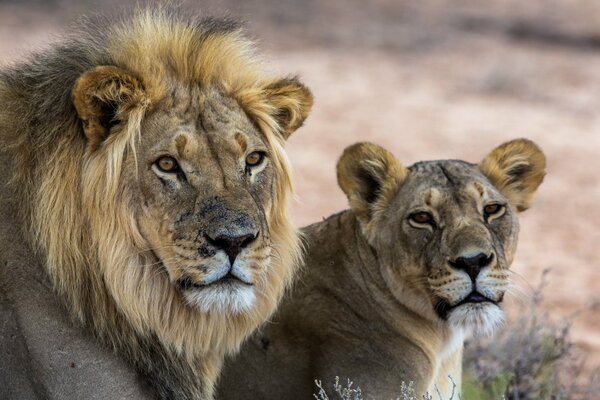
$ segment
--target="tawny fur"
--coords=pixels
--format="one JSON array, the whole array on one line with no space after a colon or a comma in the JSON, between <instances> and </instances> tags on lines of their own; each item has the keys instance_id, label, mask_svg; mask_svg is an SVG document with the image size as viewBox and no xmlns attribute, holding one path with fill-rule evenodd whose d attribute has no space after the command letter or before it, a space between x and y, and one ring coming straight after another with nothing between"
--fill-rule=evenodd
<instances>
[{"instance_id":1,"label":"tawny fur","mask_svg":"<svg viewBox=\"0 0 600 400\"><path fill-rule=\"evenodd\" d=\"M287 205L292 189L289 164L283 148L285 139L304 122L312 104L311 93L294 78L281 78L265 74L252 45L235 21L207 19L200 21L167 11L143 11L115 23L103 22L82 30L25 63L8 68L0 74L0 139L11 168L13 187L28 244L38 253L55 289L76 321L91 329L100 340L118 352L144 375L161 398L210 398L225 354L235 351L242 340L272 314L301 257L297 233L289 221ZM139 155L138 147L145 118L160 112L178 87L234 99L258 128L267 147L274 175L270 204L264 204L273 252L268 270L257 283L256 299L252 308L241 313L201 312L189 306L156 261L148 256L148 242L138 227L139 206L132 198L129 182L135 181ZM107 106L114 107L106 121Z\"/></svg>"},{"instance_id":2,"label":"tawny fur","mask_svg":"<svg viewBox=\"0 0 600 400\"><path fill-rule=\"evenodd\" d=\"M218 391L222 399L236 399L239 387L247 387L247 398L276 399L306 399L316 392L314 380L322 380L324 388L330 388L337 375L344 382L349 379L362 389L364 398L386 399L399 397L401 382L412 382L419 397L427 392L435 397L439 391L444 399L450 399L452 388L449 374L457 385L453 399L460 395L463 341L469 336L490 334L502 324L503 314L500 304L509 283L509 268L516 250L518 223L516 210L531 199L544 174L544 155L534 143L522 139L503 144L490 153L479 166L458 160L425 161L404 168L389 151L373 144L361 143L346 148L338 164L338 182L348 198L351 208L304 229L307 245L304 267L291 294L285 298L273 319L243 346L240 355L227 361ZM458 261L478 254L493 255L473 278ZM487 301L462 303L473 293L474 287ZM503 205L492 213L484 211L491 204ZM414 217L426 211L432 219L428 222L426 216Z\"/></svg>"}]
</instances>

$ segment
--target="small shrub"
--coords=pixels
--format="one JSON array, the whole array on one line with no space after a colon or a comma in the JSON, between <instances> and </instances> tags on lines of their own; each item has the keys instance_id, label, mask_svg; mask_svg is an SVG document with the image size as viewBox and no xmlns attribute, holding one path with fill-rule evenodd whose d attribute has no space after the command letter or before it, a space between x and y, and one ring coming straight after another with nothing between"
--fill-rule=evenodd
<instances>
[{"instance_id":1,"label":"small shrub","mask_svg":"<svg viewBox=\"0 0 600 400\"><path fill-rule=\"evenodd\" d=\"M359 387L355 388L357 389L352 388L353 382L348 379L347 383L345 387L341 385L339 381L339 377L336 376L334 386L333 384L334 392L336 397L332 398L331 400L335 399L344 400L363 400L362 393ZM318 389L318 393L312 395L318 400L330 400L330 398L326 390L322 386L322 382L318 380L315 380L315 383Z\"/></svg>"},{"instance_id":2,"label":"small shrub","mask_svg":"<svg viewBox=\"0 0 600 400\"><path fill-rule=\"evenodd\" d=\"M339 377L336 376L334 385L333 386L335 397L330 398L326 390L322 386L322 382L318 380L314 381L318 389L318 393L312 395L318 400L363 400L362 393L360 387L352 388L353 382L348 379L346 386L342 386L339 381ZM414 389L413 382L408 383L400 382L399 395L395 400L435 400L431 395L427 394L420 398L417 395ZM453 394L456 392L456 385L450 376L449 378L453 384L451 397L447 399L443 398L442 394L438 391L436 400L455 400L460 397Z\"/></svg>"},{"instance_id":3,"label":"small shrub","mask_svg":"<svg viewBox=\"0 0 600 400\"><path fill-rule=\"evenodd\" d=\"M544 271L538 287L534 291L532 300L523 314L492 338L467 344L463 364L464 368L463 393L463 400L493 399L503 395L508 400L525 400L542 399L565 400L588 400L596 397L600 391L599 371L593 372L591 377L584 377L584 356L572 341L570 331L575 315L565 321L557 322L551 319L546 312L542 311L540 305L548 271Z\"/></svg>"}]
</instances>

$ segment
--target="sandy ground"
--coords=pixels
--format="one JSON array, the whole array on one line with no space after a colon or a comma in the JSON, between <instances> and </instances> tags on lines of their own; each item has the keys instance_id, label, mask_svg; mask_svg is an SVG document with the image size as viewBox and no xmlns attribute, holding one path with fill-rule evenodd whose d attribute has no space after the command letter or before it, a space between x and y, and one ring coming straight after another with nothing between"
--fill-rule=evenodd
<instances>
[{"instance_id":1,"label":"sandy ground","mask_svg":"<svg viewBox=\"0 0 600 400\"><path fill-rule=\"evenodd\" d=\"M597 297L600 286L600 112L600 6L591 0L522 2L507 0L486 3L485 11L474 1L445 2L430 0L419 2L383 0L339 2L251 0L238 3L232 0L204 2L200 8L211 13L229 12L247 19L250 33L258 39L275 69L299 74L315 93L315 109L304 127L291 138L288 148L294 167L298 198L293 213L298 224L305 225L346 207L346 201L335 180L335 161L345 147L357 141L371 141L385 146L407 165L422 159L457 158L477 162L501 142L518 137L528 137L541 145L548 158L548 173L532 208L523 214L519 249L513 268L515 280L527 294L547 267L552 269L544 307L558 319L585 308ZM47 42L69 22L82 13L110 9L114 3L73 2L63 1L23 3L0 1L0 63L12 62ZM582 313L574 324L574 339L588 352L591 363L600 364L600 307ZM508 300L513 308L521 295Z\"/></svg>"}]
</instances>

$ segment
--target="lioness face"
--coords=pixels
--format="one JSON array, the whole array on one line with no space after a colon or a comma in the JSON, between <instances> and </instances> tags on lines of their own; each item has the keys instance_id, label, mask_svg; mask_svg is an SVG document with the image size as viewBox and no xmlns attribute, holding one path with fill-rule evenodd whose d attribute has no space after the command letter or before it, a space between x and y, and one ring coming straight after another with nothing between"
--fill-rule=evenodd
<instances>
[{"instance_id":1,"label":"lioness face","mask_svg":"<svg viewBox=\"0 0 600 400\"><path fill-rule=\"evenodd\" d=\"M143 122L141 143L138 150L139 201L143 208L137 218L141 231L157 261L164 265L172 284L177 286L189 304L204 311L221 309L236 312L246 310L254 304L256 286L270 262L271 248L268 217L273 197L274 173L268 146L259 130L234 100L215 90L193 91L186 93L177 92Z\"/></svg>"},{"instance_id":2,"label":"lioness face","mask_svg":"<svg viewBox=\"0 0 600 400\"><path fill-rule=\"evenodd\" d=\"M382 248L388 247L392 256L384 271L391 290L396 291L402 286L415 289L423 295L439 318L446 320L451 324L484 332L502 321L502 314L499 307L509 283L508 269L515 251L518 231L518 219L512 205L506 199L475 166L458 161L420 162L410 167L407 177L379 221L378 232L391 232L393 234L370 238Z\"/></svg>"},{"instance_id":3,"label":"lioness face","mask_svg":"<svg viewBox=\"0 0 600 400\"><path fill-rule=\"evenodd\" d=\"M355 153L353 157L355 164L357 155L372 157L358 176L374 190L370 201L362 204L354 202L366 237L381 261L381 274L393 295L400 301L428 318L441 321L470 333L489 333L504 320L500 305L509 284L509 268L515 252L519 227L516 211L527 208L532 192L543 179L544 159L541 153L533 143L522 140L507 143L496 150L480 165L455 160L420 162L404 169L388 152Z\"/></svg>"}]
</instances>

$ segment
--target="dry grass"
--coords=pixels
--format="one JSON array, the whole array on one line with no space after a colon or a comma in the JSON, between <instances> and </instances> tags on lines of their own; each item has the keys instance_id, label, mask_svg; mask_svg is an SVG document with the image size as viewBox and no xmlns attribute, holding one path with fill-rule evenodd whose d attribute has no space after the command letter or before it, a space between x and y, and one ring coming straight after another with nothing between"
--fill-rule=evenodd
<instances>
[{"instance_id":1,"label":"dry grass","mask_svg":"<svg viewBox=\"0 0 600 400\"><path fill-rule=\"evenodd\" d=\"M353 381L348 380L345 386L340 383L339 377L337 377L333 386L333 391L330 395L323 386L321 381L314 381L318 389L318 393L313 395L315 399L320 400L364 400L360 387L353 388ZM399 397L395 400L419 400L417 395L414 390L412 382L408 384L401 382L399 393ZM427 395L423 398L426 400L434 400L431 396Z\"/></svg>"}]
</instances>

